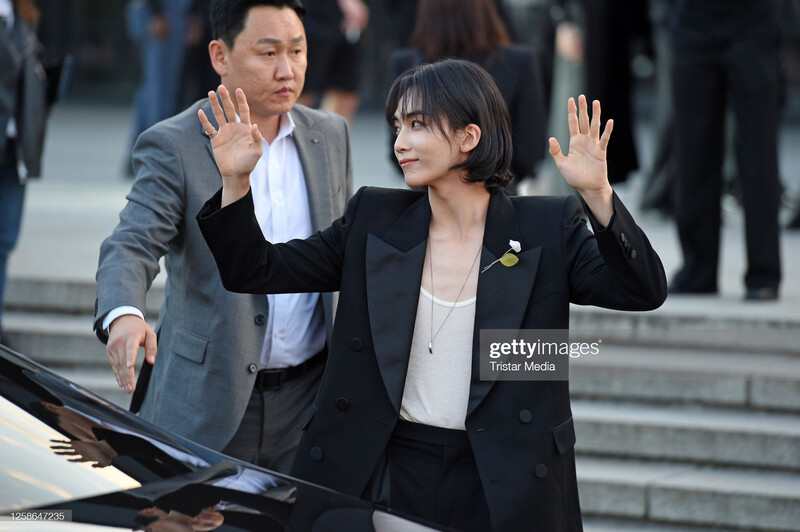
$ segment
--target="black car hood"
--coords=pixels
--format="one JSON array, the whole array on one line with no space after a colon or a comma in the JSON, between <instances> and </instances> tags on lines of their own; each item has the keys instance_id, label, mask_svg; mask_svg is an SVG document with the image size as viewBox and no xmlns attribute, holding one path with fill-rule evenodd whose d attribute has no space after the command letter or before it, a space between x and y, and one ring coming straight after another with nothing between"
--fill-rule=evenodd
<instances>
[{"instance_id":1,"label":"black car hood","mask_svg":"<svg viewBox=\"0 0 800 532\"><path fill-rule=\"evenodd\" d=\"M323 531L426 530L434 529L403 518L373 504L230 458L165 431L114 405L19 354L0 345L0 512L17 521L28 519L49 519L26 524L21 530L189 530L251 531L318 530ZM0 530L15 530L13 522L1 521Z\"/></svg>"}]
</instances>

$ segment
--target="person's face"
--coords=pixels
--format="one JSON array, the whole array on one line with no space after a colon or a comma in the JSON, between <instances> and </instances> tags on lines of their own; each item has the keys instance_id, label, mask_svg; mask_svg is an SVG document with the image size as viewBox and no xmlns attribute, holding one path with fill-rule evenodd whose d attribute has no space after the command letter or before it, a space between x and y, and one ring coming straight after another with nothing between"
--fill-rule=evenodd
<instances>
[{"instance_id":1,"label":"person's face","mask_svg":"<svg viewBox=\"0 0 800 532\"><path fill-rule=\"evenodd\" d=\"M303 89L307 60L307 46L305 32L301 21L295 11L287 7L257 6L249 10L243 30L235 38L233 49L229 49L224 43L220 44L222 52L219 65L215 65L224 85L232 92L237 88L242 88L247 98L251 114L266 116L276 115L290 111Z\"/></svg>"},{"instance_id":2,"label":"person's face","mask_svg":"<svg viewBox=\"0 0 800 532\"><path fill-rule=\"evenodd\" d=\"M395 155L404 173L406 184L410 187L419 187L437 184L444 179L459 178L460 172L450 170L453 166L463 161L466 157L450 139L458 134L451 132L447 124L443 124L444 133L428 122L415 105L408 105L406 116L402 116L403 104L401 99L395 112L393 125L396 136L394 147Z\"/></svg>"}]
</instances>

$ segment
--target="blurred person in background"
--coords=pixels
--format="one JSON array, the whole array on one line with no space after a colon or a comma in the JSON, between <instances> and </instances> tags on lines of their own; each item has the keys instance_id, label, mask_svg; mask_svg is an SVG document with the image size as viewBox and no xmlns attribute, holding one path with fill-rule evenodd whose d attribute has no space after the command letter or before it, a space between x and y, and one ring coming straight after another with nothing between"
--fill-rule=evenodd
<instances>
[{"instance_id":1,"label":"blurred person in background","mask_svg":"<svg viewBox=\"0 0 800 532\"><path fill-rule=\"evenodd\" d=\"M554 62L553 86L551 102L561 102L570 94L584 92L589 100L597 99L603 102L603 113L615 121L615 148L608 155L609 180L614 184L626 181L630 173L640 168L633 132L632 83L631 62L633 42L649 40L649 25L647 17L647 3L642 0L553 0L556 30L555 39L556 58ZM565 138L567 133L563 128L559 105L552 105L549 120L549 132L557 138ZM569 193L553 168L555 193Z\"/></svg>"},{"instance_id":2,"label":"blurred person in background","mask_svg":"<svg viewBox=\"0 0 800 532\"><path fill-rule=\"evenodd\" d=\"M412 48L397 51L391 57L390 76L392 81L411 67L448 58L467 59L480 65L489 72L500 90L510 114L513 146L511 171L515 179L506 191L512 196L516 191L517 185L524 179L535 175L535 165L544 158L547 139L543 81L539 65L532 50L525 46L511 44L508 32L492 0L419 0L416 23L411 40ZM395 159L393 146L390 156Z\"/></svg>"},{"instance_id":3,"label":"blurred person in background","mask_svg":"<svg viewBox=\"0 0 800 532\"><path fill-rule=\"evenodd\" d=\"M730 103L736 122L735 152L739 170L742 204L744 209L747 256L747 271L744 277L745 298L749 300L777 300L781 275L778 220L779 190L777 143L780 88L779 59L780 33L779 0L681 0L673 4L671 15L672 78L677 191L675 209L678 233L683 254L683 265L669 284L671 293L717 294L720 245L722 177L726 101Z\"/></svg>"},{"instance_id":4,"label":"blurred person in background","mask_svg":"<svg viewBox=\"0 0 800 532\"><path fill-rule=\"evenodd\" d=\"M47 91L48 85L47 76L40 60L41 46L36 36L36 27L40 14L32 0L0 0L0 129L4 133L0 139L0 342L2 338L2 310L8 257L15 246L19 235L22 216L26 179L40 176L45 127L48 109Z\"/></svg>"},{"instance_id":5,"label":"blurred person in background","mask_svg":"<svg viewBox=\"0 0 800 532\"><path fill-rule=\"evenodd\" d=\"M389 0L387 3L388 12L391 17L395 42L401 47L405 47L412 46L411 40L416 20L416 16L418 11L418 0ZM491 0L509 33L512 42L516 42L520 41L517 31L509 12L502 0Z\"/></svg>"},{"instance_id":6,"label":"blurred person in background","mask_svg":"<svg viewBox=\"0 0 800 532\"><path fill-rule=\"evenodd\" d=\"M154 124L175 114L179 108L182 72L186 49L186 36L187 26L194 0L129 0L126 13L129 36L141 46L141 80L140 85L134 97L134 129L131 141L131 148L141 133ZM129 176L134 175L129 156L125 168Z\"/></svg>"},{"instance_id":7,"label":"blurred person in background","mask_svg":"<svg viewBox=\"0 0 800 532\"><path fill-rule=\"evenodd\" d=\"M781 15L783 25L781 58L783 77L785 81L786 91L787 107L791 106L790 98L796 97L800 88L800 0L784 0ZM800 170L792 167L789 171L793 173L794 187L787 183L787 190L783 193L784 203L787 208L786 227L790 229L800 229L800 187L800 179Z\"/></svg>"},{"instance_id":8,"label":"blurred person in background","mask_svg":"<svg viewBox=\"0 0 800 532\"><path fill-rule=\"evenodd\" d=\"M672 0L649 0L648 3L654 52L655 69L654 137L652 142L653 154L649 167L644 173L640 204L641 210L655 212L663 216L671 216L673 209L673 200L675 188L675 168L673 122L670 36L668 27L670 8Z\"/></svg>"},{"instance_id":9,"label":"blurred person in background","mask_svg":"<svg viewBox=\"0 0 800 532\"><path fill-rule=\"evenodd\" d=\"M362 0L305 0L306 16L305 22L308 42L309 67L307 71L304 91L299 101L303 105L320 108L339 114L352 124L360 103L359 89L361 50L361 38L369 19L369 9Z\"/></svg>"},{"instance_id":10,"label":"blurred person in background","mask_svg":"<svg viewBox=\"0 0 800 532\"><path fill-rule=\"evenodd\" d=\"M207 97L207 88L217 85L218 77L211 64L208 53L208 44L213 38L209 15L211 0L194 0L187 24L186 41L186 54L184 62L180 93L181 98L180 108L188 107L199 99Z\"/></svg>"}]
</instances>

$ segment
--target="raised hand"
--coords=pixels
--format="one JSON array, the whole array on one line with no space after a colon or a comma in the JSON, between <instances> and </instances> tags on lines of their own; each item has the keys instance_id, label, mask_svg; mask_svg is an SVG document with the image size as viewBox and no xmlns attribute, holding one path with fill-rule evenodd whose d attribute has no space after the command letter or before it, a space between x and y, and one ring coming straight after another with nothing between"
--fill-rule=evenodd
<instances>
[{"instance_id":1,"label":"raised hand","mask_svg":"<svg viewBox=\"0 0 800 532\"><path fill-rule=\"evenodd\" d=\"M237 200L246 194L249 189L249 176L255 167L262 154L262 136L256 124L251 124L249 108L244 93L240 88L236 89L236 107L234 107L229 91L221 84L218 89L220 104L214 91L208 93L214 117L219 125L219 129L214 128L202 109L198 111L198 116L204 130L211 140L214 156L223 180L223 197L222 206ZM238 106L239 121L236 120L236 110Z\"/></svg>"},{"instance_id":2,"label":"raised hand","mask_svg":"<svg viewBox=\"0 0 800 532\"><path fill-rule=\"evenodd\" d=\"M589 117L587 101L584 95L579 95L577 107L573 98L568 99L568 121L570 136L568 155L564 155L556 138L549 138L550 153L567 183L579 192L599 221L604 224L610 220L613 209L612 200L613 192L609 183L606 157L608 144L613 127L613 119L608 121L601 136L601 110L600 101L593 101L591 122Z\"/></svg>"},{"instance_id":3,"label":"raised hand","mask_svg":"<svg viewBox=\"0 0 800 532\"><path fill-rule=\"evenodd\" d=\"M599 190L608 186L606 153L613 125L613 120L608 121L602 135L600 135L601 121L600 122L601 110L600 102L596 100L593 103L591 122L588 113L587 101L584 95L579 95L577 108L573 98L568 99L568 122L570 137L568 155L564 155L557 140L551 137L549 141L551 155L568 184L579 191Z\"/></svg>"}]
</instances>

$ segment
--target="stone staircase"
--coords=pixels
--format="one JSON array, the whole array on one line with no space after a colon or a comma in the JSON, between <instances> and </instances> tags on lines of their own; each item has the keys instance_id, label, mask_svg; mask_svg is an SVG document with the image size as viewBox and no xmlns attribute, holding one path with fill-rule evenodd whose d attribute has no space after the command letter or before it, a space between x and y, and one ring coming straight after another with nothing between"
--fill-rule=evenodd
<instances>
[{"instance_id":1,"label":"stone staircase","mask_svg":"<svg viewBox=\"0 0 800 532\"><path fill-rule=\"evenodd\" d=\"M581 500L587 532L635 531L654 532L721 531L800 531L800 346L800 321L705 314L633 314L574 308L573 327L592 331L604 339L599 356L579 358L571 363L571 389L578 442L576 448ZM7 339L13 347L111 401L126 407L130 399L117 388L103 348L91 332L91 315L95 294L93 281L44 281L16 277L9 281L4 319ZM163 296L163 280L158 280L148 299L148 319L154 319Z\"/></svg>"},{"instance_id":2,"label":"stone staircase","mask_svg":"<svg viewBox=\"0 0 800 532\"><path fill-rule=\"evenodd\" d=\"M10 278L6 289L5 311L3 315L4 341L16 350L116 404L126 408L130 405L130 397L117 386L105 352L105 347L97 338L92 330L94 301L96 296L96 287L93 279L59 280L16 277ZM146 314L149 321L154 323L164 296L164 279L158 276L148 294ZM143 350L137 359L137 375L142 362Z\"/></svg>"},{"instance_id":3,"label":"stone staircase","mask_svg":"<svg viewBox=\"0 0 800 532\"><path fill-rule=\"evenodd\" d=\"M582 357L571 364L571 390L577 437L576 454L582 506L588 531L620 530L669 531L800 531L800 324L790 320L726 318L700 314L691 317L692 329L685 329L687 316L656 315L604 312L592 309L574 312L573 327L608 327L600 355L595 359ZM658 345L648 345L654 337ZM614 330L622 324L627 330Z\"/></svg>"}]
</instances>

